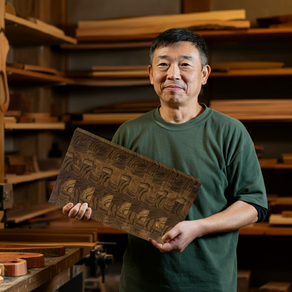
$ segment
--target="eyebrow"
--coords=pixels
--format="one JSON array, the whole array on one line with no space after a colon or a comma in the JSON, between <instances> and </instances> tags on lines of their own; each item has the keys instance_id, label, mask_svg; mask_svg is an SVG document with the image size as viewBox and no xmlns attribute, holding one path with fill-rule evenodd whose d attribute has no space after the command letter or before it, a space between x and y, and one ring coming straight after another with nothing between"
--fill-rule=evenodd
<instances>
[{"instance_id":1,"label":"eyebrow","mask_svg":"<svg viewBox=\"0 0 292 292\"><path fill-rule=\"evenodd\" d=\"M192 60L193 60L192 56L184 55L179 58L181 59L186 59L191 61ZM162 56L158 56L157 59L158 61L162 59L167 59L168 57L168 55L160 55Z\"/></svg>"}]
</instances>

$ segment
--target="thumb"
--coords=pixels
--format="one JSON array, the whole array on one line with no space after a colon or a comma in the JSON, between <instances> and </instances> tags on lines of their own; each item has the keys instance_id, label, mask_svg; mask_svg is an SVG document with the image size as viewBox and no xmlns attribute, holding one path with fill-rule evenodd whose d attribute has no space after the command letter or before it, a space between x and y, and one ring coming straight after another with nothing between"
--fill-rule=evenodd
<instances>
[{"instance_id":1,"label":"thumb","mask_svg":"<svg viewBox=\"0 0 292 292\"><path fill-rule=\"evenodd\" d=\"M162 239L164 242L165 243L169 242L177 236L178 236L179 232L179 230L175 228L173 228L165 234L162 238Z\"/></svg>"}]
</instances>

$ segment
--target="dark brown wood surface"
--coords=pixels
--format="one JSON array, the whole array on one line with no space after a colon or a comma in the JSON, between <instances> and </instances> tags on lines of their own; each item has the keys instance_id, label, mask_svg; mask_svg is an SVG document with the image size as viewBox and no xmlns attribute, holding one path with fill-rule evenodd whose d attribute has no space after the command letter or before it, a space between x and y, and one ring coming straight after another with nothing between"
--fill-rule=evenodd
<instances>
[{"instance_id":1,"label":"dark brown wood surface","mask_svg":"<svg viewBox=\"0 0 292 292\"><path fill-rule=\"evenodd\" d=\"M200 180L115 144L88 132L78 128L74 133L49 201L54 204L62 207L71 202L75 204L87 202L92 209L92 219L99 221L144 239L153 238L162 243L161 237L176 224L185 219L188 212L196 197L201 184Z\"/></svg>"}]
</instances>

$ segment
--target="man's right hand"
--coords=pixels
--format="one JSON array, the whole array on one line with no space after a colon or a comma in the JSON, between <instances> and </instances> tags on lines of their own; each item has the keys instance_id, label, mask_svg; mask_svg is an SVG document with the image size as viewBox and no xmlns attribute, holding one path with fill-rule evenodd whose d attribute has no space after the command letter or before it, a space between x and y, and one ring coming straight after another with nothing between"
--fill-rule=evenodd
<instances>
[{"instance_id":1,"label":"man's right hand","mask_svg":"<svg viewBox=\"0 0 292 292\"><path fill-rule=\"evenodd\" d=\"M90 218L92 213L92 209L90 207L89 208L87 203L85 203L83 204L79 203L74 206L74 204L72 203L68 203L68 204L64 206L62 210L63 214L68 215L68 217L78 219L76 220L88 221Z\"/></svg>"}]
</instances>

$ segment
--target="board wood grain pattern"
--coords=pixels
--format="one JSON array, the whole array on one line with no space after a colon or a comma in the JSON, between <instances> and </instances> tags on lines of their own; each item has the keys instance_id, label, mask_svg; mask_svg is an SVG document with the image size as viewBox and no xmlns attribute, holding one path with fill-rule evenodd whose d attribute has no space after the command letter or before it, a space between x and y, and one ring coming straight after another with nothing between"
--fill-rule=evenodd
<instances>
[{"instance_id":1,"label":"board wood grain pattern","mask_svg":"<svg viewBox=\"0 0 292 292\"><path fill-rule=\"evenodd\" d=\"M201 185L200 180L191 176L160 163L78 128L75 131L63 162L62 167L49 200L52 203L62 207L69 203L87 203L93 209L91 218L146 240L150 237L162 243L161 237L175 225L186 218L188 212L196 197Z\"/></svg>"}]
</instances>

